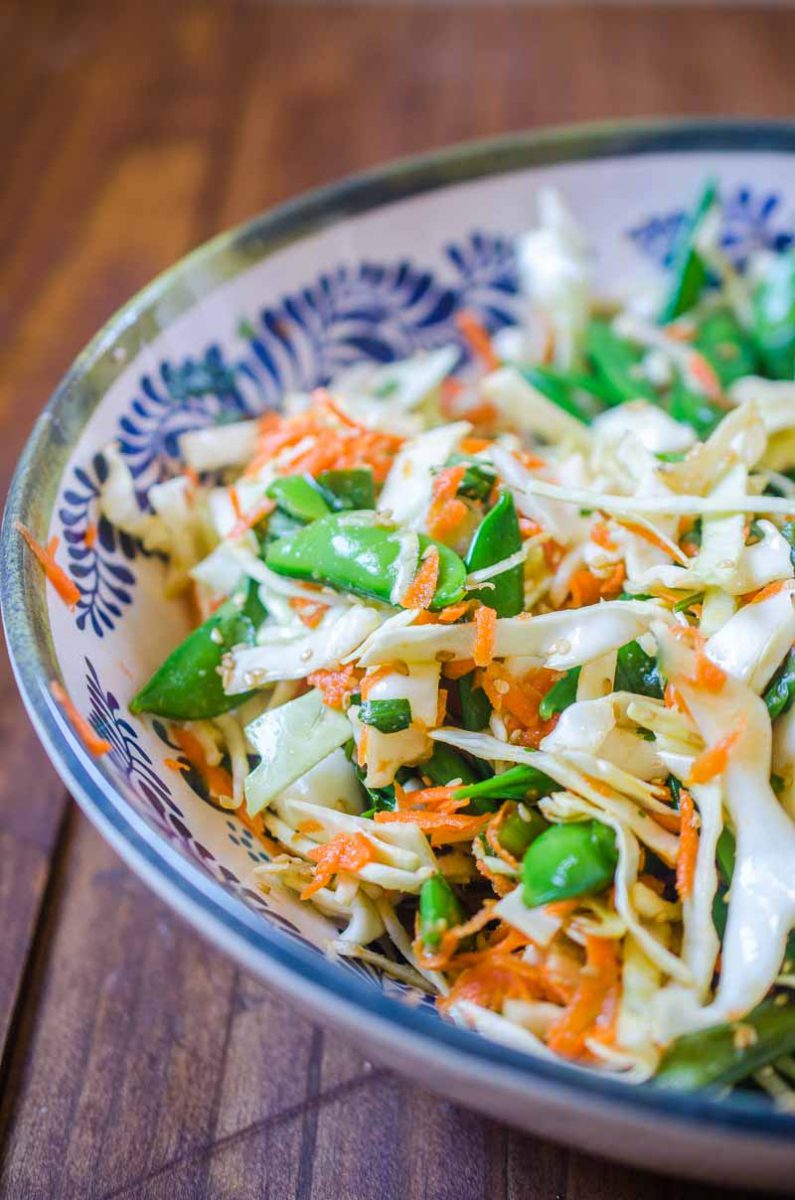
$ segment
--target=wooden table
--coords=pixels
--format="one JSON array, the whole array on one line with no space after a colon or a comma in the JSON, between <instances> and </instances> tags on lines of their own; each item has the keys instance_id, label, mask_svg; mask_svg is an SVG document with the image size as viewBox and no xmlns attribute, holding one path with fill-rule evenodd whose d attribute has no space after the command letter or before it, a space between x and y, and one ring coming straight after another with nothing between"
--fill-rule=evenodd
<instances>
[{"instance_id":1,"label":"wooden table","mask_svg":"<svg viewBox=\"0 0 795 1200\"><path fill-rule=\"evenodd\" d=\"M7 0L0 8L0 162L0 468L7 477L31 422L71 357L118 304L159 270L218 230L301 190L391 157L466 138L555 122L619 116L701 113L788 115L795 15L785 9L581 8L413 3L354 6L137 0L126 4L95 0ZM531 1139L441 1101L361 1058L354 1048L309 1023L189 930L130 874L70 803L26 723L7 669L3 671L0 710L0 1047L0 1195L17 1198L199 1197L354 1200L431 1197L435 1200L708 1197L710 1192L611 1166Z\"/></svg>"}]
</instances>

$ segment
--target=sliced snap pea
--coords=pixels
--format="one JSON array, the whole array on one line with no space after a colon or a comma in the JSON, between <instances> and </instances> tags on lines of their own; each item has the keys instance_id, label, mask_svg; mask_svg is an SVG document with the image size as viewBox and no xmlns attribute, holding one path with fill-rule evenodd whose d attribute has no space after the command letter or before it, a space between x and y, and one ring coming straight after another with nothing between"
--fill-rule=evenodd
<instances>
[{"instance_id":1,"label":"sliced snap pea","mask_svg":"<svg viewBox=\"0 0 795 1200\"><path fill-rule=\"evenodd\" d=\"M492 566L517 553L523 547L512 494L506 489L501 492L497 502L484 518L473 537L466 558L467 569L471 572ZM521 612L524 606L524 570L522 562L494 577L482 588L469 592L470 597L481 600L483 604L495 609L498 617L512 617Z\"/></svg>"},{"instance_id":2,"label":"sliced snap pea","mask_svg":"<svg viewBox=\"0 0 795 1200\"><path fill-rule=\"evenodd\" d=\"M663 687L656 659L646 654L638 642L633 641L620 648L618 652L613 688L617 691L625 691L659 699L663 697Z\"/></svg>"},{"instance_id":3,"label":"sliced snap pea","mask_svg":"<svg viewBox=\"0 0 795 1200\"><path fill-rule=\"evenodd\" d=\"M679 1037L666 1051L654 1080L655 1086L688 1090L707 1087L728 1087L795 1050L795 1007L787 996L783 1005L768 999L736 1024L723 1024Z\"/></svg>"},{"instance_id":4,"label":"sliced snap pea","mask_svg":"<svg viewBox=\"0 0 795 1200\"><path fill-rule=\"evenodd\" d=\"M487 695L483 689L475 685L475 675L474 671L462 677L459 681L459 695L462 725L466 730L478 732L482 730L488 725L492 711L492 707Z\"/></svg>"},{"instance_id":5,"label":"sliced snap pea","mask_svg":"<svg viewBox=\"0 0 795 1200\"><path fill-rule=\"evenodd\" d=\"M752 295L753 333L767 375L775 379L792 379L795 375L795 250L772 258L765 276Z\"/></svg>"},{"instance_id":6,"label":"sliced snap pea","mask_svg":"<svg viewBox=\"0 0 795 1200\"><path fill-rule=\"evenodd\" d=\"M483 778L459 752L443 743L436 742L430 758L422 762L417 769L424 776L430 779L433 786L445 786L453 780L461 780L463 785L478 783Z\"/></svg>"},{"instance_id":7,"label":"sliced snap pea","mask_svg":"<svg viewBox=\"0 0 795 1200\"><path fill-rule=\"evenodd\" d=\"M693 347L704 355L715 371L724 389L729 387L735 380L757 372L758 358L754 344L742 328L731 310L719 307L704 315L698 322L693 342Z\"/></svg>"},{"instance_id":8,"label":"sliced snap pea","mask_svg":"<svg viewBox=\"0 0 795 1200\"><path fill-rule=\"evenodd\" d=\"M522 765L516 765L506 771L487 779L455 789L454 799L469 799L468 811L477 814L496 810L505 800L512 800L532 802L552 792L558 785L549 777L535 767Z\"/></svg>"},{"instance_id":9,"label":"sliced snap pea","mask_svg":"<svg viewBox=\"0 0 795 1200\"><path fill-rule=\"evenodd\" d=\"M409 728L412 720L411 708L408 700L404 698L373 700L365 700L359 708L358 717L362 724L373 727L382 733L387 734L400 732Z\"/></svg>"},{"instance_id":10,"label":"sliced snap pea","mask_svg":"<svg viewBox=\"0 0 795 1200\"><path fill-rule=\"evenodd\" d=\"M419 935L423 948L427 951L438 950L443 934L452 928L463 923L465 919L464 911L459 900L448 881L440 873L423 882L419 897Z\"/></svg>"},{"instance_id":11,"label":"sliced snap pea","mask_svg":"<svg viewBox=\"0 0 795 1200\"><path fill-rule=\"evenodd\" d=\"M331 470L318 473L317 483L324 493L332 509L337 510L371 510L375 508L375 486L372 471L364 468Z\"/></svg>"},{"instance_id":12,"label":"sliced snap pea","mask_svg":"<svg viewBox=\"0 0 795 1200\"><path fill-rule=\"evenodd\" d=\"M705 218L717 200L717 189L714 181L709 181L702 192L695 208L684 224L678 237L673 256L671 282L660 316L661 323L670 322L683 313L693 308L708 280L707 268L695 245L697 234Z\"/></svg>"},{"instance_id":13,"label":"sliced snap pea","mask_svg":"<svg viewBox=\"0 0 795 1200\"><path fill-rule=\"evenodd\" d=\"M265 560L268 567L279 574L327 585L338 590L391 603L392 590L400 571L401 532L374 522L370 512L330 513L293 534L272 543L266 551ZM430 607L435 610L457 602L464 596L466 568L457 554L444 545L419 535L420 556L429 545L435 545L439 555L439 572L435 594Z\"/></svg>"},{"instance_id":14,"label":"sliced snap pea","mask_svg":"<svg viewBox=\"0 0 795 1200\"><path fill-rule=\"evenodd\" d=\"M782 535L788 543L790 547L790 561L795 570L795 522L785 522L782 526L780 531Z\"/></svg>"},{"instance_id":15,"label":"sliced snap pea","mask_svg":"<svg viewBox=\"0 0 795 1200\"><path fill-rule=\"evenodd\" d=\"M643 357L643 350L618 336L606 320L593 319L587 329L585 345L586 353L598 379L604 383L606 403L613 405L640 398L656 401L658 396L650 381L644 377L641 366Z\"/></svg>"},{"instance_id":16,"label":"sliced snap pea","mask_svg":"<svg viewBox=\"0 0 795 1200\"><path fill-rule=\"evenodd\" d=\"M668 410L671 416L679 422L690 426L702 440L708 437L718 425L725 414L724 410L713 403L704 396L690 390L679 378L672 389L668 402Z\"/></svg>"},{"instance_id":17,"label":"sliced snap pea","mask_svg":"<svg viewBox=\"0 0 795 1200\"><path fill-rule=\"evenodd\" d=\"M618 858L614 830L595 820L579 823L553 825L533 841L524 857L522 871L523 900L529 908L577 896L601 892L613 880Z\"/></svg>"},{"instance_id":18,"label":"sliced snap pea","mask_svg":"<svg viewBox=\"0 0 795 1200\"><path fill-rule=\"evenodd\" d=\"M266 616L266 611L260 601L256 584L251 580L244 591L230 598L206 621L189 635L167 658L129 704L132 714L147 712L175 720L202 720L224 713L241 704L249 694L228 696L223 689L219 669L223 655L235 645L253 643L257 629Z\"/></svg>"},{"instance_id":19,"label":"sliced snap pea","mask_svg":"<svg viewBox=\"0 0 795 1200\"><path fill-rule=\"evenodd\" d=\"M552 687L544 696L539 705L539 716L546 721L556 714L563 711L576 701L577 689L581 668L575 667L567 671Z\"/></svg>"},{"instance_id":20,"label":"sliced snap pea","mask_svg":"<svg viewBox=\"0 0 795 1200\"><path fill-rule=\"evenodd\" d=\"M774 675L764 694L764 700L769 712L772 721L790 709L795 701L795 650L790 650L779 668Z\"/></svg>"},{"instance_id":21,"label":"sliced snap pea","mask_svg":"<svg viewBox=\"0 0 795 1200\"><path fill-rule=\"evenodd\" d=\"M594 415L578 395L577 391L585 391L597 395L600 400L610 403L609 390L607 396L599 381L590 376L569 376L538 365L521 364L518 368L521 374L528 383L553 403L577 419L586 424L590 422Z\"/></svg>"},{"instance_id":22,"label":"sliced snap pea","mask_svg":"<svg viewBox=\"0 0 795 1200\"><path fill-rule=\"evenodd\" d=\"M526 819L518 810L509 814L499 827L497 836L501 846L515 858L521 860L533 841L547 830L550 826L536 809L528 809Z\"/></svg>"},{"instance_id":23,"label":"sliced snap pea","mask_svg":"<svg viewBox=\"0 0 795 1200\"><path fill-rule=\"evenodd\" d=\"M275 501L279 508L288 516L303 523L310 522L329 513L331 508L312 481L301 475L279 477L267 488L266 495Z\"/></svg>"}]
</instances>

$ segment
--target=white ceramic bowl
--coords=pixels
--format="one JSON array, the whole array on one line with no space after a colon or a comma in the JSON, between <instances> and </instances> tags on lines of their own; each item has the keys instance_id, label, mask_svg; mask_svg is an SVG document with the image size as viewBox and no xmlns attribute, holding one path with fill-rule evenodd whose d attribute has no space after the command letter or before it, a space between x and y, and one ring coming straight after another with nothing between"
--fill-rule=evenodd
<instances>
[{"instance_id":1,"label":"white ceramic bowl","mask_svg":"<svg viewBox=\"0 0 795 1200\"><path fill-rule=\"evenodd\" d=\"M321 950L331 927L311 909L280 905L247 887L246 878L263 852L235 818L210 806L187 780L162 766L171 752L165 727L129 716L129 697L185 632L184 614L161 596L162 563L100 521L93 546L83 541L87 524L94 521L102 448L115 437L143 492L173 463L179 433L225 416L242 417L278 404L284 389L312 387L359 358L394 359L456 338L455 310L474 309L492 330L511 321L516 301L512 237L532 223L536 188L551 182L563 191L597 249L597 278L608 292L657 275L685 210L708 175L718 178L726 204L725 246L736 259L758 245L787 245L795 229L795 126L717 124L569 128L465 147L393 166L302 198L207 244L149 286L114 317L78 359L39 419L20 463L9 497L2 539L4 606L9 644L25 704L47 751L83 809L117 851L162 897L217 944L318 1019L355 1034L357 1045L434 1090L534 1132L646 1167L750 1186L793 1188L795 1119L749 1097L714 1098L628 1087L617 1080L525 1056L450 1025L365 964L330 961ZM63 559L82 594L72 613L49 591L12 526L18 518L42 541L58 535ZM113 745L113 752L98 760L88 754L48 690L61 677L75 704Z\"/></svg>"}]
</instances>

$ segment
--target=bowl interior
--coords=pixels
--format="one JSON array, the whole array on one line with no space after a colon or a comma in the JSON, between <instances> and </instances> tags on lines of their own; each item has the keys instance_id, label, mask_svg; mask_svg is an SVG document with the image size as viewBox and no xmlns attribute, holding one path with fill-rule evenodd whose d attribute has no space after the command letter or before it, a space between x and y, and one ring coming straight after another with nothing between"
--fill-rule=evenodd
<instances>
[{"instance_id":1,"label":"bowl interior","mask_svg":"<svg viewBox=\"0 0 795 1200\"><path fill-rule=\"evenodd\" d=\"M198 778L171 770L164 761L178 753L165 722L139 720L126 710L130 696L189 628L182 607L163 599L163 563L97 517L97 492L106 469L101 450L114 439L134 475L142 502L150 486L176 469L180 433L215 421L251 417L277 405L286 391L312 389L361 358L388 361L457 340L456 312L470 308L492 331L514 320L518 307L512 238L533 222L535 193L544 184L559 187L593 243L595 275L604 294L618 294L659 277L684 215L707 175L716 176L727 202L724 247L736 262L758 246L785 247L795 234L795 158L783 133L706 136L695 131L671 145L671 135L610 135L508 143L381 175L307 200L216 240L161 278L117 315L78 361L36 428L12 490L5 535L9 640L26 701L50 751L87 809L119 846L144 848L151 871L181 889L181 906L197 920L197 895L209 896L248 945L319 961L333 928L310 908L259 893L247 880L265 853L237 818L210 805ZM45 587L9 529L16 516L41 540L61 539L61 559L80 590L81 600L72 613ZM90 759L50 695L47 681L60 675L75 704L114 749L100 760ZM333 969L350 995L412 1000L407 988L360 962L342 961Z\"/></svg>"}]
</instances>

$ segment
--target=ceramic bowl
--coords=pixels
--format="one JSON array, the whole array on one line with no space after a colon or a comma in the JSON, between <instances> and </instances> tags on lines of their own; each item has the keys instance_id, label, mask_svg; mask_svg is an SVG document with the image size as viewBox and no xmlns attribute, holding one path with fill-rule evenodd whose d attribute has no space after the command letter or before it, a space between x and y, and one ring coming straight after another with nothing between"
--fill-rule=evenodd
<instances>
[{"instance_id":1,"label":"ceramic bowl","mask_svg":"<svg viewBox=\"0 0 795 1200\"><path fill-rule=\"evenodd\" d=\"M438 1092L539 1134L644 1166L750 1186L793 1187L795 1119L749 1096L721 1098L663 1092L523 1055L444 1022L429 1004L361 962L330 960L323 951L331 926L311 910L267 899L246 882L264 852L234 816L211 807L196 780L170 771L162 761L174 753L165 724L138 720L126 710L130 696L187 629L181 608L162 599L163 564L96 516L96 496L105 469L102 448L115 438L142 496L175 465L180 433L220 419L250 416L277 405L285 390L312 388L359 359L387 361L457 339L455 315L463 307L474 310L492 331L513 321L517 300L512 238L533 221L535 191L550 182L562 190L595 245L597 276L607 292L658 276L688 206L707 175L718 178L725 201L724 247L736 262L757 246L786 247L795 234L795 126L717 124L569 128L458 148L390 167L311 194L217 238L164 274L118 312L78 358L38 420L19 465L7 503L2 545L4 604L8 638L22 696L45 748L84 811L123 858L185 919L315 1018L355 1034L358 1046ZM53 594L13 528L18 518L43 542L58 535L63 562L81 593L73 612ZM76 706L114 748L99 760L87 753L49 691L50 680L62 679Z\"/></svg>"}]
</instances>

